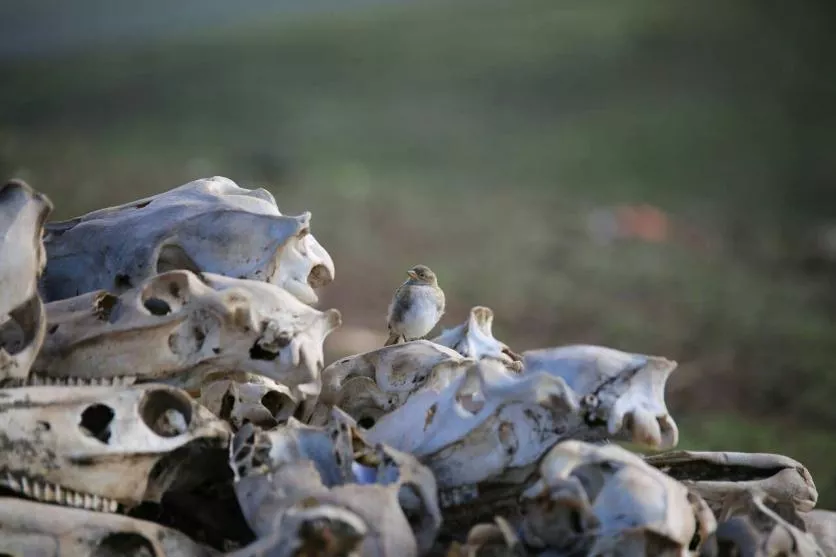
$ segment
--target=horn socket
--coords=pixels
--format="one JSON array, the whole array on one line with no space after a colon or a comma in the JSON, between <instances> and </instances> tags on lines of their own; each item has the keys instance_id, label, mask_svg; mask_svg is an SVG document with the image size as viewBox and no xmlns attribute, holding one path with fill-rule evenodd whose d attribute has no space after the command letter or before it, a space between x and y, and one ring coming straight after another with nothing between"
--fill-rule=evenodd
<instances>
[{"instance_id":1,"label":"horn socket","mask_svg":"<svg viewBox=\"0 0 836 557\"><path fill-rule=\"evenodd\" d=\"M147 427L162 437L174 437L184 433L182 426L184 422L186 429L190 426L192 419L192 408L190 400L183 395L175 391L164 389L146 391L139 404L139 413L140 417Z\"/></svg>"}]
</instances>

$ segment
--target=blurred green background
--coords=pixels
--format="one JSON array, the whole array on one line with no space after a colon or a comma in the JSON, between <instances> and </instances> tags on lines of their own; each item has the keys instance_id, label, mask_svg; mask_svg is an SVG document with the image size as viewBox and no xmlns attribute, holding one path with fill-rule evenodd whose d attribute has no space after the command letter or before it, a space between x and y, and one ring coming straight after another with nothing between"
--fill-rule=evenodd
<instances>
[{"instance_id":1,"label":"blurred green background","mask_svg":"<svg viewBox=\"0 0 836 557\"><path fill-rule=\"evenodd\" d=\"M820 490L820 506L836 508L836 287L836 138L833 11L828 2L591 0L220 1L35 0L0 3L0 175L22 177L53 199L58 219L160 192L197 178L223 174L246 187L269 187L284 213L313 212L313 233L334 257L338 277L324 292L323 305L341 309L345 324L330 352L365 349L384 332L386 304L410 265L425 262L437 272L449 299L445 326L460 323L474 304L493 307L495 335L518 350L581 342L667 356L681 362L668 387L669 408L682 427L681 448L780 452L808 465Z\"/></svg>"}]
</instances>

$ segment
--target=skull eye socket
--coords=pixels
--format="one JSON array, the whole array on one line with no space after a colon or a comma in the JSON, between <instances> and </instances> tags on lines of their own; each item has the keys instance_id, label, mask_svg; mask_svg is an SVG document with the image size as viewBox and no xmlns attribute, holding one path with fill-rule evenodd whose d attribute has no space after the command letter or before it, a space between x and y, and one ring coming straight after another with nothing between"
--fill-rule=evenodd
<instances>
[{"instance_id":1,"label":"skull eye socket","mask_svg":"<svg viewBox=\"0 0 836 557\"><path fill-rule=\"evenodd\" d=\"M147 427L162 437L175 437L187 431L192 419L192 409L190 401L180 394L166 389L159 389L146 392L139 404L139 413L140 417Z\"/></svg>"},{"instance_id":2,"label":"skull eye socket","mask_svg":"<svg viewBox=\"0 0 836 557\"><path fill-rule=\"evenodd\" d=\"M91 555L91 557L157 557L157 553L149 540L140 534L134 533L114 533L108 535L101 540Z\"/></svg>"}]
</instances>

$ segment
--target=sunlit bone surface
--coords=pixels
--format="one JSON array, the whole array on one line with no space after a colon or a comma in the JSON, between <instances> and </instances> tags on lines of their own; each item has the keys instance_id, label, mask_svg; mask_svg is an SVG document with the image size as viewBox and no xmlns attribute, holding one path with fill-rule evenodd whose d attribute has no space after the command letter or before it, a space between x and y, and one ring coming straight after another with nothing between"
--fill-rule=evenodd
<instances>
[{"instance_id":1,"label":"sunlit bone surface","mask_svg":"<svg viewBox=\"0 0 836 557\"><path fill-rule=\"evenodd\" d=\"M207 450L226 448L230 434L228 426L190 398L184 391L159 384L151 384L119 389L104 387L26 387L0 390L0 486L44 502L110 512L134 506L143 501L157 501L173 483L199 478L206 469L203 465L194 468L192 458L202 458Z\"/></svg>"},{"instance_id":2,"label":"sunlit bone surface","mask_svg":"<svg viewBox=\"0 0 836 557\"><path fill-rule=\"evenodd\" d=\"M0 499L0 555L16 556L62 557L212 557L220 555L217 551L195 543L182 533L153 523L113 514L66 508L19 499L4 497Z\"/></svg>"},{"instance_id":3,"label":"sunlit bone surface","mask_svg":"<svg viewBox=\"0 0 836 557\"><path fill-rule=\"evenodd\" d=\"M337 406L351 416L363 427L369 428L384 414L402 405L410 395L431 383L443 380L448 375L462 374L473 362L451 349L426 340L416 340L385 347L339 360L328 366L322 373L323 388L315 411L310 423L321 425L327 420L332 406Z\"/></svg>"},{"instance_id":4,"label":"sunlit bone surface","mask_svg":"<svg viewBox=\"0 0 836 557\"><path fill-rule=\"evenodd\" d=\"M261 537L275 535L277 517L303 508L342 509L361 519L365 531L360 554L371 556L417 555L432 546L441 521L436 498L436 487L432 474L411 456L382 446L373 446L365 441L351 418L335 409L331 421L323 428L308 427L291 418L287 425L267 432L259 431L251 424L245 425L236 435L231 447L230 462L236 477L236 491L242 511L253 529Z\"/></svg>"},{"instance_id":5,"label":"sunlit bone surface","mask_svg":"<svg viewBox=\"0 0 836 557\"><path fill-rule=\"evenodd\" d=\"M726 498L743 491L761 490L768 496L778 501L790 503L799 511L809 511L815 506L818 495L812 476L802 464L786 456L764 453L677 451L647 456L646 461L696 491L705 499L715 512L719 512Z\"/></svg>"},{"instance_id":6,"label":"sunlit bone surface","mask_svg":"<svg viewBox=\"0 0 836 557\"><path fill-rule=\"evenodd\" d=\"M592 345L571 345L567 346L527 351L523 353L524 374L546 372L563 379L582 399L587 420L593 423L605 422L611 436L617 439L623 439L658 449L670 449L678 444L678 427L667 409L664 397L665 386L669 376L677 366L676 362L661 357L629 353L605 347Z\"/></svg>"},{"instance_id":7,"label":"sunlit bone surface","mask_svg":"<svg viewBox=\"0 0 836 557\"><path fill-rule=\"evenodd\" d=\"M316 392L323 358L322 347L324 338L341 323L340 313L334 309L322 312L303 303L279 287L263 282L231 278L207 273L197 275L189 271L172 271L150 278L136 288L117 296L101 291L47 304L48 333L42 350L33 368L35 378L107 382L127 375L142 381L163 381L192 390L199 390L203 375L217 372L240 371L267 376L289 387L312 383Z\"/></svg>"},{"instance_id":8,"label":"sunlit bone surface","mask_svg":"<svg viewBox=\"0 0 836 557\"><path fill-rule=\"evenodd\" d=\"M38 193L22 181L11 181L0 187L0 380L20 380L26 377L39 350L45 334L45 319L43 305L37 292L37 280L45 264L45 251L42 240L43 225L53 207L48 198Z\"/></svg>"},{"instance_id":9,"label":"sunlit bone surface","mask_svg":"<svg viewBox=\"0 0 836 557\"><path fill-rule=\"evenodd\" d=\"M510 350L508 346L494 338L492 330L494 314L490 308L482 306L476 306L471 309L467 320L458 326L450 329L445 329L433 342L451 348L466 357L478 360L485 358L493 358L501 361L516 371L522 371L522 357Z\"/></svg>"},{"instance_id":10,"label":"sunlit bone surface","mask_svg":"<svg viewBox=\"0 0 836 557\"><path fill-rule=\"evenodd\" d=\"M46 247L48 262L41 284L42 294L48 302L98 290L106 290L120 293L158 273L174 269L189 269L269 282L281 286L306 303L318 301L314 289L333 281L334 265L330 256L310 232L311 213L307 212L295 217L281 215L273 195L263 189L245 189L223 176L194 181L160 194L122 205L98 210L77 218L47 225Z\"/></svg>"},{"instance_id":11,"label":"sunlit bone surface","mask_svg":"<svg viewBox=\"0 0 836 557\"><path fill-rule=\"evenodd\" d=\"M685 557L694 534L700 526L692 498L685 487L646 463L639 457L616 445L596 446L570 439L554 446L539 464L539 480L523 494L525 517L522 528L524 542L534 547L549 548L576 554L593 556L654 557L658 555ZM709 511L701 508L706 524L701 539L705 539L714 526L714 518Z\"/></svg>"}]
</instances>

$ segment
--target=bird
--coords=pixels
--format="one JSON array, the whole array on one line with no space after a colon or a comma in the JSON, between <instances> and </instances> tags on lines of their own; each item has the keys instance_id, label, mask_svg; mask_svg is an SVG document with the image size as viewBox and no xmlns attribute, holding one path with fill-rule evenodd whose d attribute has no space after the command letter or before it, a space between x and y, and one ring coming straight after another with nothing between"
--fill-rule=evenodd
<instances>
[{"instance_id":1,"label":"bird","mask_svg":"<svg viewBox=\"0 0 836 557\"><path fill-rule=\"evenodd\" d=\"M428 266L418 264L407 271L408 279L396 291L388 309L388 324L389 336L384 346L396 345L401 339L408 341L422 338L434 328L444 313L445 307L445 296L443 290L439 287L436 275Z\"/></svg>"}]
</instances>

